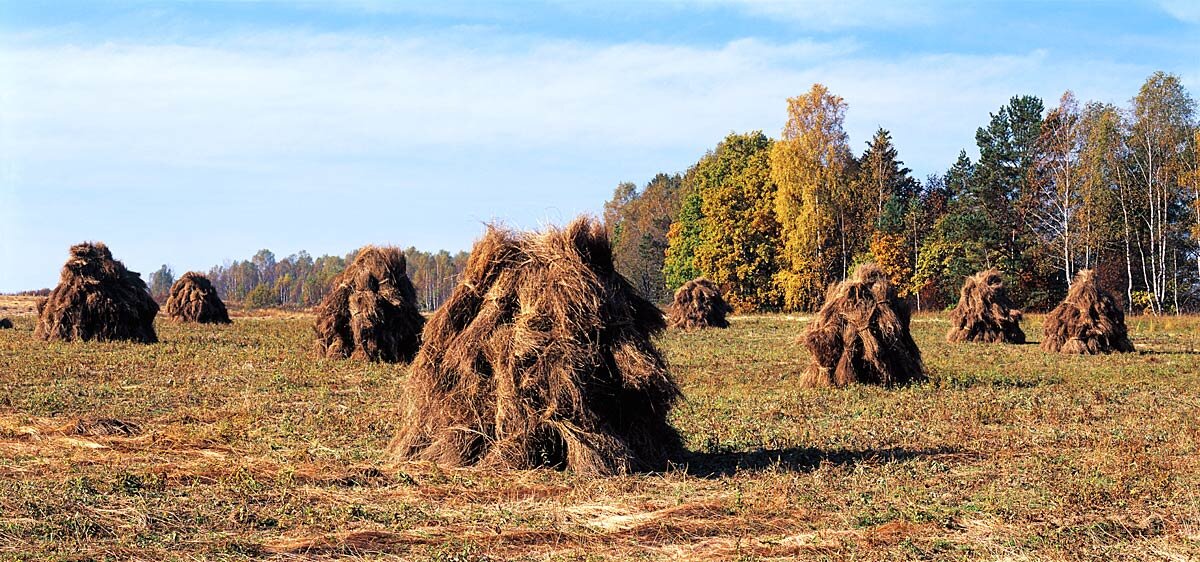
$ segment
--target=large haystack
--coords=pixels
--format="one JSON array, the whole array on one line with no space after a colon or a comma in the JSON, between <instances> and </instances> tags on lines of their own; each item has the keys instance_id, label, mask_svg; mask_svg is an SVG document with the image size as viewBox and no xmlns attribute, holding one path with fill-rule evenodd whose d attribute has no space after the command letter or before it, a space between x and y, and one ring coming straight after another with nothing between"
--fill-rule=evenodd
<instances>
[{"instance_id":1,"label":"large haystack","mask_svg":"<svg viewBox=\"0 0 1200 562\"><path fill-rule=\"evenodd\" d=\"M725 301L718 287L711 281L705 278L699 278L687 282L675 292L674 299L667 313L669 327L676 329L691 330L711 327L726 328L730 325L725 316L733 311Z\"/></svg>"},{"instance_id":2,"label":"large haystack","mask_svg":"<svg viewBox=\"0 0 1200 562\"><path fill-rule=\"evenodd\" d=\"M887 276L878 266L868 263L858 267L853 276L832 288L816 318L810 324L803 340L814 358L801 379L802 386L844 386L855 382L890 386L925 380L926 376L920 352L910 334L910 310L908 304L897 295Z\"/></svg>"},{"instance_id":3,"label":"large haystack","mask_svg":"<svg viewBox=\"0 0 1200 562\"><path fill-rule=\"evenodd\" d=\"M148 343L157 342L153 321L159 308L150 295L147 286L138 273L127 270L121 262L113 259L111 252L103 243L81 243L70 248L70 257L62 269L59 285L50 293L49 297L38 301L38 320L34 335L48 341L93 340L105 341L124 340Z\"/></svg>"},{"instance_id":4,"label":"large haystack","mask_svg":"<svg viewBox=\"0 0 1200 562\"><path fill-rule=\"evenodd\" d=\"M165 304L165 311L168 316L178 321L183 322L226 324L231 323L226 306L219 297L215 288L205 276L195 272L188 272L173 284Z\"/></svg>"},{"instance_id":5,"label":"large haystack","mask_svg":"<svg viewBox=\"0 0 1200 562\"><path fill-rule=\"evenodd\" d=\"M367 246L361 249L349 266L333 280L331 290L316 308L317 319L315 327L319 352L326 357L341 358L349 357L384 362L410 362L420 348L421 332L425 322L416 305L416 290L406 273L406 258L399 248Z\"/></svg>"},{"instance_id":6,"label":"large haystack","mask_svg":"<svg viewBox=\"0 0 1200 562\"><path fill-rule=\"evenodd\" d=\"M1124 320L1124 313L1113 296L1099 287L1092 270L1082 270L1077 274L1065 300L1061 303L1046 317L1041 348L1046 351L1073 354L1094 354L1115 352L1134 352L1134 347L1128 336L1128 332Z\"/></svg>"},{"instance_id":7,"label":"large haystack","mask_svg":"<svg viewBox=\"0 0 1200 562\"><path fill-rule=\"evenodd\" d=\"M542 466L565 468L578 473L609 474L662 468L681 445L678 435L665 418L680 394L651 338L666 328L661 311L639 295L615 269L606 230L596 221L581 217L564 229L553 228L541 233L515 233L492 227L474 246L462 280L448 301L432 316L406 386L406 409L389 453L394 460L427 460L446 466L478 465L521 469Z\"/></svg>"},{"instance_id":8,"label":"large haystack","mask_svg":"<svg viewBox=\"0 0 1200 562\"><path fill-rule=\"evenodd\" d=\"M1007 295L1002 275L997 269L989 269L968 277L964 283L957 306L950 313L951 327L946 336L948 342L1012 343L1017 344L1025 343L1026 337L1020 326L1022 312L1016 308Z\"/></svg>"}]
</instances>

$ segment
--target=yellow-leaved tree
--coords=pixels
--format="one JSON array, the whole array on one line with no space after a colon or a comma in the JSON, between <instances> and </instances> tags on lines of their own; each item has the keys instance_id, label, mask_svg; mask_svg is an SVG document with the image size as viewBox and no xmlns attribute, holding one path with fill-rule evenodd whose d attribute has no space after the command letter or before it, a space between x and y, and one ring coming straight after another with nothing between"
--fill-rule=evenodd
<instances>
[{"instance_id":1,"label":"yellow-leaved tree","mask_svg":"<svg viewBox=\"0 0 1200 562\"><path fill-rule=\"evenodd\" d=\"M910 252L907 241L903 235L877 231L873 235L870 245L870 255L873 260L887 275L902 297L910 295L912 283L913 266Z\"/></svg>"},{"instance_id":2,"label":"yellow-leaved tree","mask_svg":"<svg viewBox=\"0 0 1200 562\"><path fill-rule=\"evenodd\" d=\"M833 94L823 85L815 83L808 93L788 99L788 120L782 132L782 138L775 142L771 152L771 175L777 187L776 216L780 224L782 241L781 270L776 276L776 282L782 292L784 308L788 310L810 310L820 306L827 284L840 278L852 257L839 246L841 238L837 234L839 204L845 201L850 190L848 171L853 161L843 123L847 106L842 98Z\"/></svg>"}]
</instances>

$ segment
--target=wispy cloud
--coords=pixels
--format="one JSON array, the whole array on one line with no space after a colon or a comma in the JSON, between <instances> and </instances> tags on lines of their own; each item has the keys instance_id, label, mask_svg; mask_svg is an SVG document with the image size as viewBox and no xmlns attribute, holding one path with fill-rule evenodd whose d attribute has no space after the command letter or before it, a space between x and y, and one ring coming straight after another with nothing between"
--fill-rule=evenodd
<instances>
[{"instance_id":1,"label":"wispy cloud","mask_svg":"<svg viewBox=\"0 0 1200 562\"><path fill-rule=\"evenodd\" d=\"M284 253L301 249L340 252L364 243L392 240L424 247L466 248L482 221L497 218L525 226L598 208L618 181L649 179L655 172L683 170L730 131L761 129L774 136L783 127L785 100L822 81L850 103L847 127L858 150L878 125L892 130L903 159L921 174L944 169L993 110L1014 94L1031 93L1052 100L1069 87L1081 97L1122 103L1153 68L1066 57L1040 49L1001 54L873 54L851 39L776 41L744 39L703 46L634 41L609 43L542 38L458 27L435 34L397 37L365 33L297 31L246 33L189 40L91 41L34 34L7 38L0 49L0 152L6 156L0 205L13 217L0 223L0 262L27 267L1 267L0 291L48 284L68 243L99 237L131 249L122 254L134 269L153 270L169 255L189 256L178 268L202 267L267 246ZM181 214L222 218L203 241L177 229ZM305 226L311 217L321 217L320 231Z\"/></svg>"},{"instance_id":2,"label":"wispy cloud","mask_svg":"<svg viewBox=\"0 0 1200 562\"><path fill-rule=\"evenodd\" d=\"M109 154L126 158L193 163L298 155L329 155L441 145L474 146L501 143L533 148L565 143L596 145L666 146L731 125L720 114L736 107L736 100L753 92L758 82L778 69L807 67L852 52L853 44L803 41L771 45L752 40L735 41L715 49L643 44L600 46L564 41L523 42L504 39L488 42L473 36L394 40L370 36L290 34L233 37L218 44L164 45L109 43L87 46L8 46L0 56L0 65L7 69L13 146L4 147L32 160L50 154Z\"/></svg>"},{"instance_id":3,"label":"wispy cloud","mask_svg":"<svg viewBox=\"0 0 1200 562\"><path fill-rule=\"evenodd\" d=\"M762 128L772 132L782 125L784 98L805 91L812 82L826 82L851 103L851 122L869 121L919 138L934 133L945 142L960 142L986 114L1012 94L1030 91L1052 95L1068 86L1106 96L1119 87L1131 92L1140 68L1078 69L1041 51L1011 55L919 55L896 59L870 57L849 41L770 43L747 38L711 48L637 43L610 45L460 34L397 40L367 35L286 33L240 36L199 44L8 45L0 56L6 74L8 135L3 150L27 162L88 154L102 161L142 161L241 166L284 158L358 156L437 146L545 149L565 145L633 149L710 145L731 129ZM920 151L919 160L945 157Z\"/></svg>"},{"instance_id":4,"label":"wispy cloud","mask_svg":"<svg viewBox=\"0 0 1200 562\"><path fill-rule=\"evenodd\" d=\"M1200 2L1193 0L1160 0L1160 6L1169 14L1176 19L1187 23L1196 24L1200 24Z\"/></svg>"},{"instance_id":5,"label":"wispy cloud","mask_svg":"<svg viewBox=\"0 0 1200 562\"><path fill-rule=\"evenodd\" d=\"M930 25L942 19L940 15L954 6L943 3L939 8L938 3L928 0L905 2L879 2L868 0L842 0L833 2L820 0L696 0L701 5L726 5L741 9L752 15L784 21L802 28L822 30L839 30L853 28L866 28L873 29Z\"/></svg>"}]
</instances>

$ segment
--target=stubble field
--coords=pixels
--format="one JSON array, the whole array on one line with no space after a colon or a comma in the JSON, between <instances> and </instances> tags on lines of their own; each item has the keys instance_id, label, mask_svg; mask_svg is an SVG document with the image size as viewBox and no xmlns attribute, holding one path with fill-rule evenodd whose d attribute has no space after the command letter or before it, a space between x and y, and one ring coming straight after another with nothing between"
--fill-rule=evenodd
<instances>
[{"instance_id":1,"label":"stubble field","mask_svg":"<svg viewBox=\"0 0 1200 562\"><path fill-rule=\"evenodd\" d=\"M1130 318L1137 354L1099 357L1050 356L1033 346L946 345L944 315L919 314L912 325L932 375L931 383L905 388L800 389L795 385L808 354L795 342L807 319L783 315L734 317L731 330L668 334L659 341L687 398L671 416L691 452L670 472L597 479L549 470L514 472L443 470L427 465L386 466L381 455L395 427L406 367L317 359L311 353L311 318L301 314L237 317L231 327L183 326L159 320L160 344L46 344L32 338L33 316L15 315L16 329L0 331L0 560L196 560L361 558L407 560L766 560L1191 560L1200 558L1200 318ZM1040 339L1040 316L1024 323L1032 340Z\"/></svg>"}]
</instances>

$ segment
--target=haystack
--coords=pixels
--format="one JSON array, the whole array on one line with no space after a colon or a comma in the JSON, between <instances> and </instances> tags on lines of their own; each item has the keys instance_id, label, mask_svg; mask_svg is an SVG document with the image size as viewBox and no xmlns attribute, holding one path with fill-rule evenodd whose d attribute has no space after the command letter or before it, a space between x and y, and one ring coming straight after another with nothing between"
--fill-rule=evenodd
<instances>
[{"instance_id":1,"label":"haystack","mask_svg":"<svg viewBox=\"0 0 1200 562\"><path fill-rule=\"evenodd\" d=\"M516 233L493 227L474 246L462 279L447 302L430 318L423 347L406 382L406 405L399 432L388 449L393 460L424 460L451 467L470 465L519 469L546 466L593 474L611 474L662 468L681 447L678 434L667 424L667 413L681 395L651 337L666 328L662 312L637 294L628 281L615 271L610 245L602 224L582 217L563 229L553 228L541 233Z\"/></svg>"},{"instance_id":2,"label":"haystack","mask_svg":"<svg viewBox=\"0 0 1200 562\"><path fill-rule=\"evenodd\" d=\"M331 290L316 308L317 321L314 328L317 335L318 350L323 356L335 358L349 357L384 362L410 362L420 347L421 332L425 321L416 304L416 290L406 273L406 258L399 248L367 246L361 249L349 266L333 280Z\"/></svg>"},{"instance_id":3,"label":"haystack","mask_svg":"<svg viewBox=\"0 0 1200 562\"><path fill-rule=\"evenodd\" d=\"M1022 312L1016 308L1007 295L1002 275L997 269L988 269L967 278L961 290L958 304L950 313L951 327L946 337L948 342L1014 343L1019 344L1026 342L1025 335L1020 326Z\"/></svg>"},{"instance_id":4,"label":"haystack","mask_svg":"<svg viewBox=\"0 0 1200 562\"><path fill-rule=\"evenodd\" d=\"M120 261L114 260L107 246L100 242L79 244L71 247L70 257L62 269L59 284L48 297L38 301L38 320L34 335L48 341L93 340L103 341L124 340L148 343L157 342L154 326L154 319L159 309L138 273L127 270Z\"/></svg>"},{"instance_id":5,"label":"haystack","mask_svg":"<svg viewBox=\"0 0 1200 562\"><path fill-rule=\"evenodd\" d=\"M0 318L0 329L12 329L13 325L12 321L8 318Z\"/></svg>"},{"instance_id":6,"label":"haystack","mask_svg":"<svg viewBox=\"0 0 1200 562\"><path fill-rule=\"evenodd\" d=\"M1061 303L1046 317L1041 348L1046 351L1073 354L1094 354L1115 352L1134 352L1134 346L1129 339L1122 309L1112 295L1098 287L1093 270L1082 270L1077 274L1065 300Z\"/></svg>"},{"instance_id":7,"label":"haystack","mask_svg":"<svg viewBox=\"0 0 1200 562\"><path fill-rule=\"evenodd\" d=\"M711 281L705 278L699 278L687 282L675 292L674 299L667 313L669 327L676 329L690 330L710 327L725 328L729 326L726 315L732 312L732 308L726 303L718 287Z\"/></svg>"},{"instance_id":8,"label":"haystack","mask_svg":"<svg viewBox=\"0 0 1200 562\"><path fill-rule=\"evenodd\" d=\"M843 386L853 383L864 383L890 386L922 381L926 378L920 352L910 334L910 310L908 304L897 295L887 276L878 266L868 263L858 267L852 277L831 288L821 309L807 330L803 342L812 354L813 360L800 381L803 386Z\"/></svg>"},{"instance_id":9,"label":"haystack","mask_svg":"<svg viewBox=\"0 0 1200 562\"><path fill-rule=\"evenodd\" d=\"M165 305L165 311L168 316L178 321L183 322L227 324L231 323L226 307L219 297L215 288L205 276L195 272L188 272L175 282L170 289Z\"/></svg>"}]
</instances>

